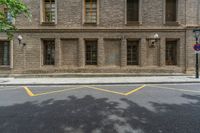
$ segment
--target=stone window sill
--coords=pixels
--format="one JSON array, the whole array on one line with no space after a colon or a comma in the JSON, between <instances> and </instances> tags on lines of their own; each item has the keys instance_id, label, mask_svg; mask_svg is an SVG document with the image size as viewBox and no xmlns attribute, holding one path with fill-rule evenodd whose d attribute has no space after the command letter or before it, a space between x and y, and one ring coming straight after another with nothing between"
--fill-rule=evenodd
<instances>
[{"instance_id":1,"label":"stone window sill","mask_svg":"<svg viewBox=\"0 0 200 133\"><path fill-rule=\"evenodd\" d=\"M85 21L84 26L97 26L97 23L87 22L86 23Z\"/></svg>"},{"instance_id":2,"label":"stone window sill","mask_svg":"<svg viewBox=\"0 0 200 133\"><path fill-rule=\"evenodd\" d=\"M97 65L87 65L89 64L85 65L85 67L90 68L97 68L99 66Z\"/></svg>"},{"instance_id":3,"label":"stone window sill","mask_svg":"<svg viewBox=\"0 0 200 133\"><path fill-rule=\"evenodd\" d=\"M139 65L138 63L137 65L133 64L135 65L127 64L127 67L138 67Z\"/></svg>"},{"instance_id":4,"label":"stone window sill","mask_svg":"<svg viewBox=\"0 0 200 133\"><path fill-rule=\"evenodd\" d=\"M180 67L177 65L167 65L166 63L165 67Z\"/></svg>"},{"instance_id":5,"label":"stone window sill","mask_svg":"<svg viewBox=\"0 0 200 133\"><path fill-rule=\"evenodd\" d=\"M44 67L55 67L55 65L41 65Z\"/></svg>"},{"instance_id":6,"label":"stone window sill","mask_svg":"<svg viewBox=\"0 0 200 133\"><path fill-rule=\"evenodd\" d=\"M140 26L141 25L139 21L127 21L126 27L127 26Z\"/></svg>"},{"instance_id":7,"label":"stone window sill","mask_svg":"<svg viewBox=\"0 0 200 133\"><path fill-rule=\"evenodd\" d=\"M9 65L0 65L0 69L4 69L9 70L11 69Z\"/></svg>"},{"instance_id":8,"label":"stone window sill","mask_svg":"<svg viewBox=\"0 0 200 133\"><path fill-rule=\"evenodd\" d=\"M42 24L40 25L45 26L55 26L56 25L55 22L42 22Z\"/></svg>"},{"instance_id":9,"label":"stone window sill","mask_svg":"<svg viewBox=\"0 0 200 133\"><path fill-rule=\"evenodd\" d=\"M179 26L181 24L179 22L173 21L169 21L165 22L165 25L168 26Z\"/></svg>"}]
</instances>

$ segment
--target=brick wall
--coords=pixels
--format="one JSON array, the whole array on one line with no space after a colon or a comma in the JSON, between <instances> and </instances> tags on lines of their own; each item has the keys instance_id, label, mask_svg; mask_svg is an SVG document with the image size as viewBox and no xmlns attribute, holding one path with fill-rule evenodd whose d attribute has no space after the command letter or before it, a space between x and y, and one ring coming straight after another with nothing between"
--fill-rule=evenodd
<instances>
[{"instance_id":1,"label":"brick wall","mask_svg":"<svg viewBox=\"0 0 200 133\"><path fill-rule=\"evenodd\" d=\"M138 26L127 26L125 23L125 0L99 0L99 24L95 26L83 25L83 4L82 0L58 0L58 21L57 25L53 26L42 26L40 22L40 0L23 0L27 3L31 10L32 16L32 22L27 21L22 15L16 20L16 24L20 31L15 34L13 42L13 68L9 69L0 69L0 73L16 73L29 72L33 73L48 72L171 72L190 72L194 71L194 52L191 45L195 43L194 39L192 36L192 29L197 26L200 26L200 0L178 0L178 16L177 20L180 25L176 26L166 26L164 20L165 11L164 8L164 4L165 0L142 0L140 12L142 23ZM43 54L42 39L45 38L54 38L56 42L56 62L55 66L43 66ZM85 54L84 39L98 39L98 66L85 66ZM166 39L179 39L178 57L178 66L165 66L165 45ZM127 66L126 55L126 39L135 39L139 40L139 66ZM160 40L155 48L150 48L148 40L156 33L159 33ZM23 42L26 43L26 46L19 45L17 37L20 33L23 37ZM0 33L0 39L5 39L5 35Z\"/></svg>"},{"instance_id":2,"label":"brick wall","mask_svg":"<svg viewBox=\"0 0 200 133\"><path fill-rule=\"evenodd\" d=\"M76 39L77 40L73 39L74 40L70 39L68 40L63 40L61 41L62 45L61 47L62 51L62 56L61 60L62 59L61 61L63 66L70 67L77 67L78 65L78 40Z\"/></svg>"},{"instance_id":3,"label":"brick wall","mask_svg":"<svg viewBox=\"0 0 200 133\"><path fill-rule=\"evenodd\" d=\"M50 28L56 29L71 28L82 28L80 27L88 28L88 26L83 26L82 21L84 12L83 7L83 0L61 0L63 1L58 0L57 4L58 24L55 26L41 26L40 23L40 0L24 0L31 10L32 16L32 22L29 22L22 16L19 17L16 22L18 28L26 29L33 28L43 28L41 29ZM98 28L117 28L115 27L122 28L129 28L130 26L127 27L125 24L125 0L99 0L99 23ZM165 0L141 0L141 4L142 26L136 28L146 28L150 27L159 28L171 28L164 25L164 14L165 16L164 6ZM197 0L178 0L178 11L177 9L178 17L177 21L181 24L180 28L185 25L186 19L185 7L187 4L187 23L190 24L197 23L196 17L198 9L197 8ZM177 26L173 28L178 28Z\"/></svg>"},{"instance_id":4,"label":"brick wall","mask_svg":"<svg viewBox=\"0 0 200 133\"><path fill-rule=\"evenodd\" d=\"M112 39L108 40L108 39L104 41L105 57L105 65L108 66L120 66L121 64L121 59L120 61L121 55L121 40L110 40Z\"/></svg>"}]
</instances>

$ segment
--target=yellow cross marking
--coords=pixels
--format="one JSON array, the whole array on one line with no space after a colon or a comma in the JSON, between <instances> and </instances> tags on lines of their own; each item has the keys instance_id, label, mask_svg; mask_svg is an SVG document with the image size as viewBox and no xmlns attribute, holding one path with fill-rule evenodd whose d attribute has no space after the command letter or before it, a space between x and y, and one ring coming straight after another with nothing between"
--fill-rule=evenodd
<instances>
[{"instance_id":1,"label":"yellow cross marking","mask_svg":"<svg viewBox=\"0 0 200 133\"><path fill-rule=\"evenodd\" d=\"M92 86L85 86L85 87L97 90L111 93L115 94L124 95L122 96L127 96L136 92L144 88L146 86L144 85L142 86L141 86L126 93L119 92L117 91L113 91L105 89L99 88Z\"/></svg>"},{"instance_id":2,"label":"yellow cross marking","mask_svg":"<svg viewBox=\"0 0 200 133\"><path fill-rule=\"evenodd\" d=\"M24 86L24 88L28 95L32 97L36 95L32 93L32 92L28 87Z\"/></svg>"},{"instance_id":3,"label":"yellow cross marking","mask_svg":"<svg viewBox=\"0 0 200 133\"><path fill-rule=\"evenodd\" d=\"M99 88L92 86L81 86L73 88L63 89L64 90L53 91L41 93L35 94L26 86L24 86L24 88L27 94L31 97L40 96L50 94L59 93L61 92L74 90L79 89L84 87L92 89L106 92L120 95L127 96L136 92L144 88L146 86L144 85L142 86L141 86L126 93L119 92L105 89Z\"/></svg>"},{"instance_id":4,"label":"yellow cross marking","mask_svg":"<svg viewBox=\"0 0 200 133\"><path fill-rule=\"evenodd\" d=\"M144 85L142 86L141 86L137 88L132 90L132 91L125 93L126 96L136 92L144 88L146 86Z\"/></svg>"},{"instance_id":5,"label":"yellow cross marking","mask_svg":"<svg viewBox=\"0 0 200 133\"><path fill-rule=\"evenodd\" d=\"M125 94L120 92L108 90L95 87L91 86L87 86L85 87L89 88L101 91L112 93L122 95L126 96L125 95Z\"/></svg>"},{"instance_id":6,"label":"yellow cross marking","mask_svg":"<svg viewBox=\"0 0 200 133\"><path fill-rule=\"evenodd\" d=\"M24 88L29 96L31 96L31 97L44 95L56 93L67 91L74 90L82 88L83 87L78 86L80 87L71 88L60 90L47 92L35 94L27 87L25 86Z\"/></svg>"}]
</instances>

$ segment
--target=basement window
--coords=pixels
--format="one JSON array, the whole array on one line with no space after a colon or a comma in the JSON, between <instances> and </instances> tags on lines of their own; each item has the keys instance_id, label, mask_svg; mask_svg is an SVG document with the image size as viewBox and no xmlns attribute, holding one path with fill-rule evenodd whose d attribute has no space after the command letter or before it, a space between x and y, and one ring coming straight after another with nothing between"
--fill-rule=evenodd
<instances>
[{"instance_id":1,"label":"basement window","mask_svg":"<svg viewBox=\"0 0 200 133\"><path fill-rule=\"evenodd\" d=\"M177 41L167 41L166 44L166 65L177 65Z\"/></svg>"},{"instance_id":2,"label":"basement window","mask_svg":"<svg viewBox=\"0 0 200 133\"><path fill-rule=\"evenodd\" d=\"M139 63L139 41L127 41L127 65L138 65Z\"/></svg>"},{"instance_id":3,"label":"basement window","mask_svg":"<svg viewBox=\"0 0 200 133\"><path fill-rule=\"evenodd\" d=\"M97 65L97 41L86 41L85 44L86 58L86 65Z\"/></svg>"},{"instance_id":4,"label":"basement window","mask_svg":"<svg viewBox=\"0 0 200 133\"><path fill-rule=\"evenodd\" d=\"M44 58L43 56L44 61L44 65L55 65L55 40L43 40L43 52Z\"/></svg>"},{"instance_id":5,"label":"basement window","mask_svg":"<svg viewBox=\"0 0 200 133\"><path fill-rule=\"evenodd\" d=\"M9 66L10 64L10 45L9 41L0 41L0 65L3 66Z\"/></svg>"}]
</instances>

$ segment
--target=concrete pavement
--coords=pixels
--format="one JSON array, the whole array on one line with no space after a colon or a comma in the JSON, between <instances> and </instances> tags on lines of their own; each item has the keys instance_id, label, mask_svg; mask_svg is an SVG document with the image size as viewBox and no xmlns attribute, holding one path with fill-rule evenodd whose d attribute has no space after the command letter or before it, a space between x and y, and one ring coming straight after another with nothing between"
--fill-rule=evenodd
<instances>
[{"instance_id":1,"label":"concrete pavement","mask_svg":"<svg viewBox=\"0 0 200 133\"><path fill-rule=\"evenodd\" d=\"M0 78L0 86L12 86L31 85L73 85L100 84L160 84L165 83L163 84L172 83L200 83L200 79L197 79L193 76L128 76L124 77L122 76L118 76L116 77L77 77L69 78L71 77L61 78L56 78L44 77L38 78L40 77L32 78Z\"/></svg>"}]
</instances>

